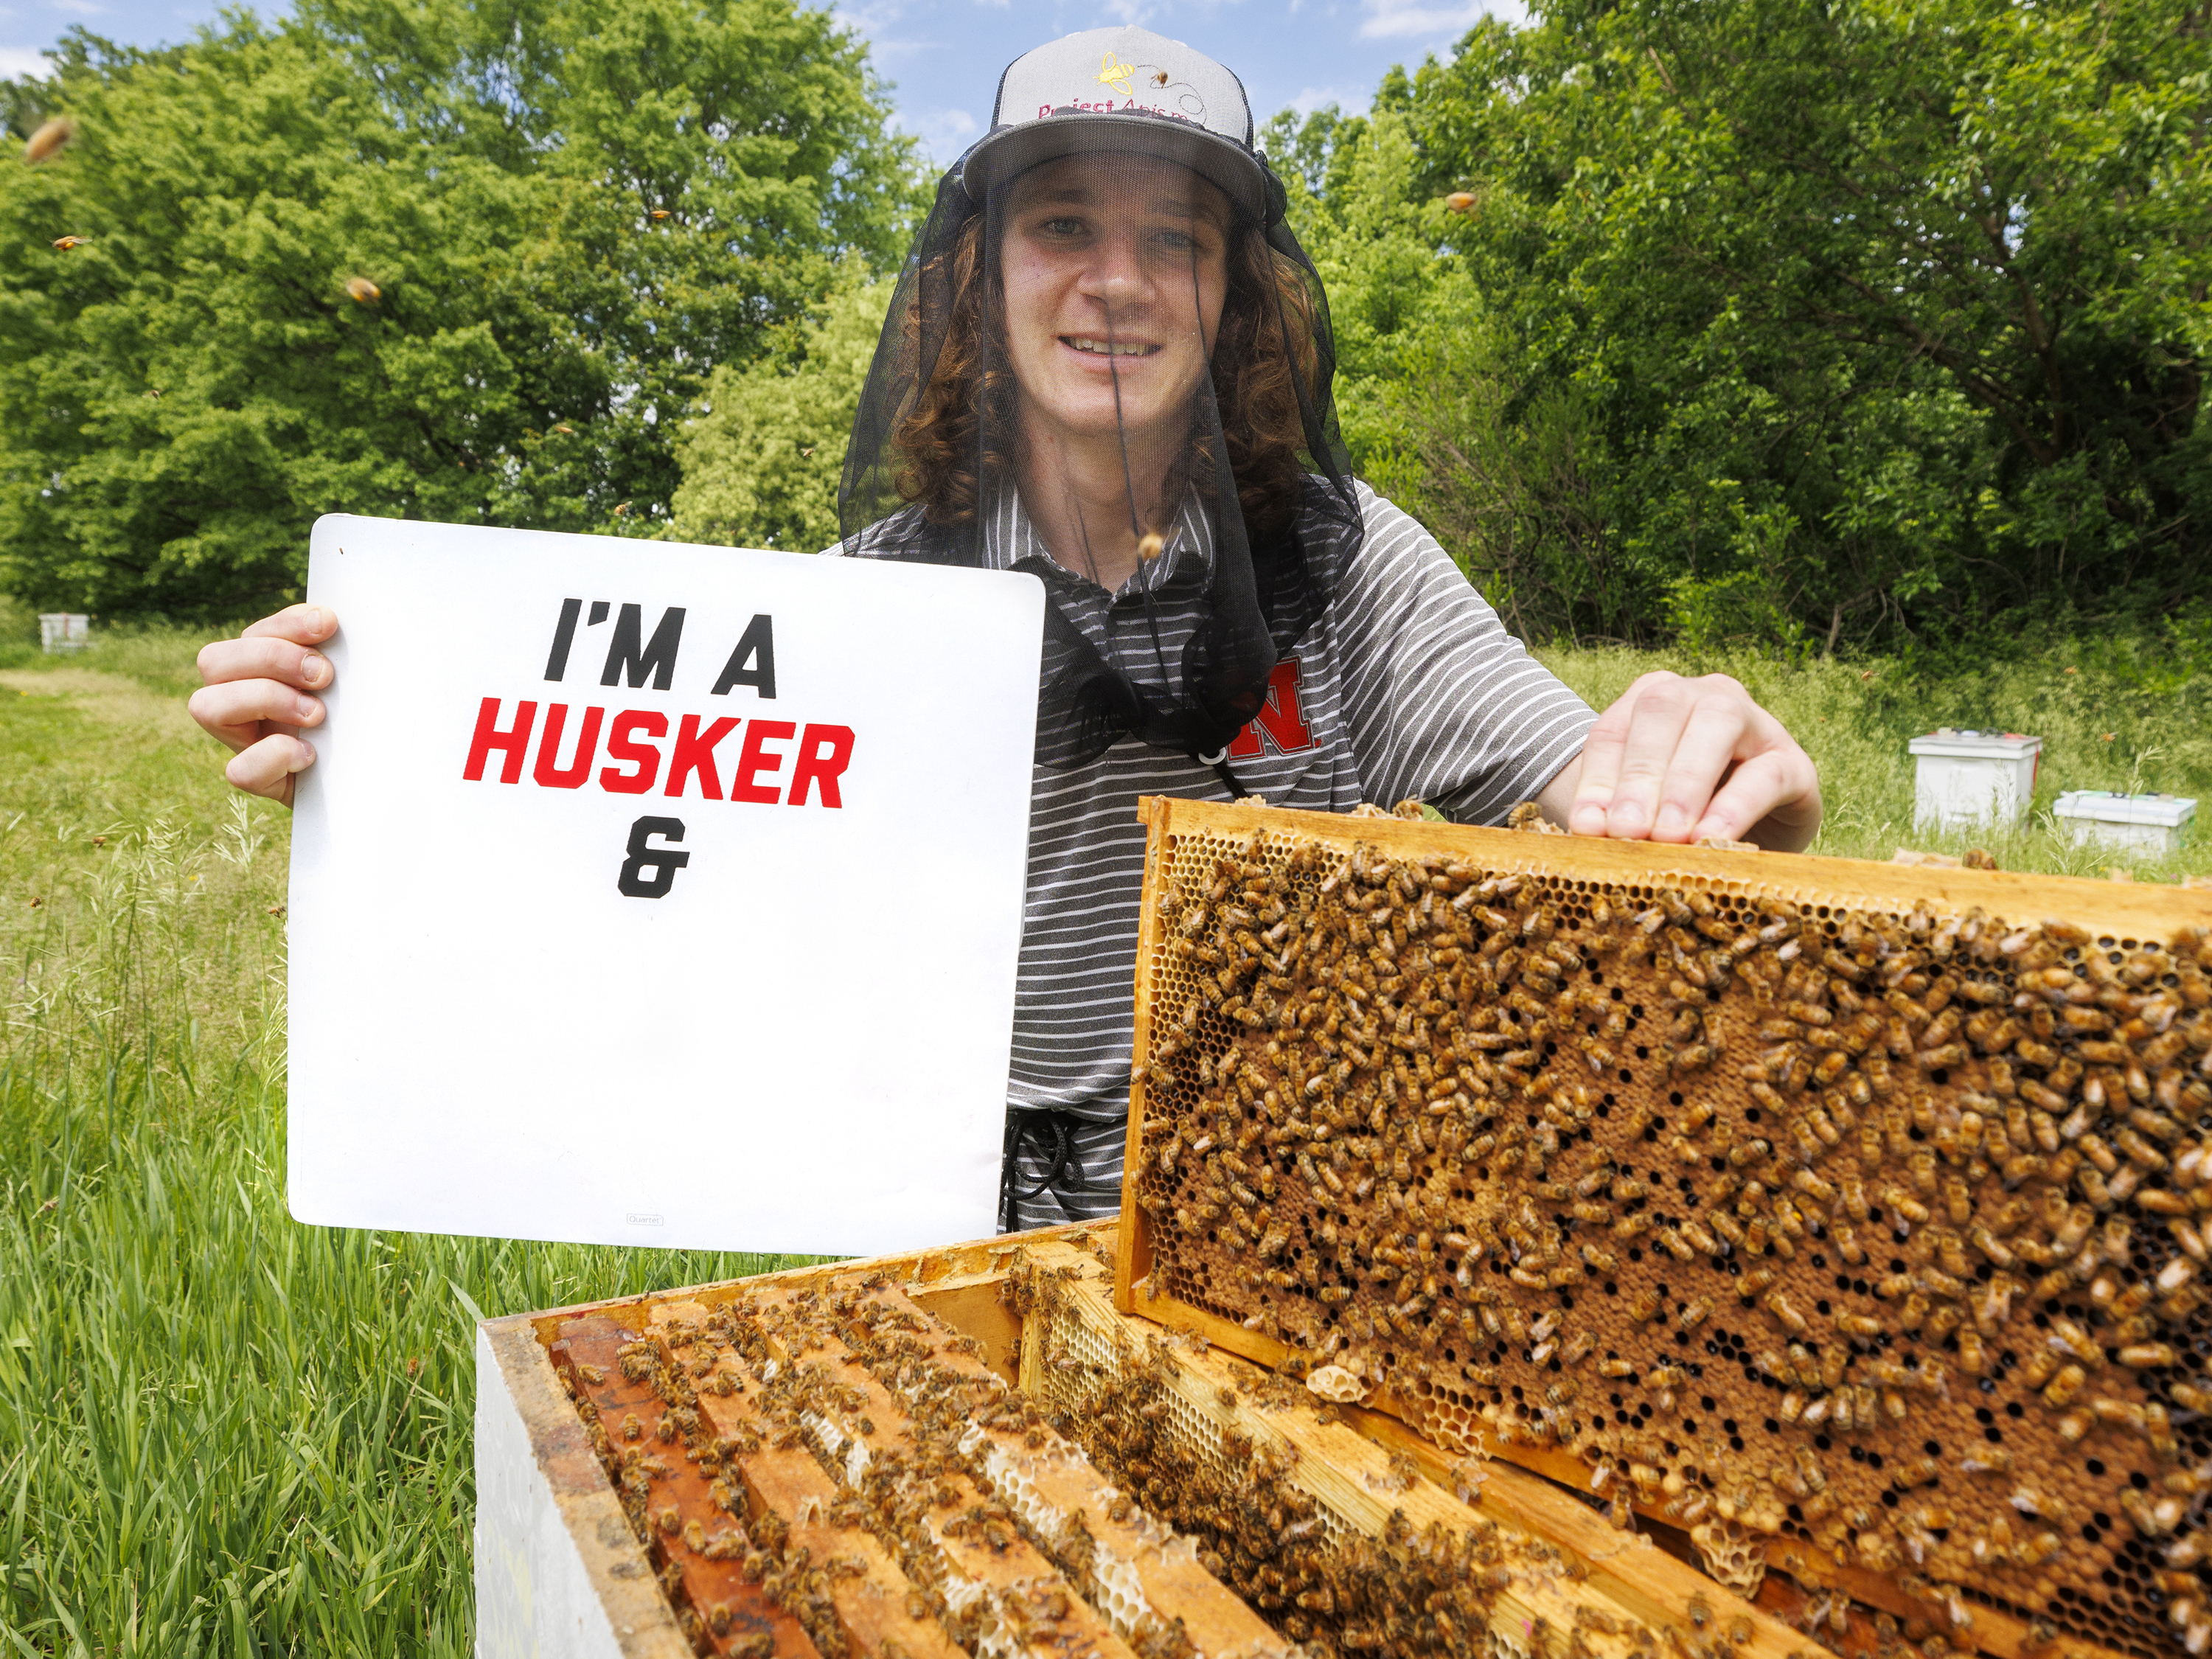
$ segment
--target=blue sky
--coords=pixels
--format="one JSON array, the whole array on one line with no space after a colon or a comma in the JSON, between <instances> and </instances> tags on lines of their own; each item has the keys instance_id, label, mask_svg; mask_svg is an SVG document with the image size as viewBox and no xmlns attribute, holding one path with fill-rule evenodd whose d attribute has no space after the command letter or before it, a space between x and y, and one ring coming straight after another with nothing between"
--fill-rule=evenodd
<instances>
[{"instance_id":1,"label":"blue sky","mask_svg":"<svg viewBox=\"0 0 2212 1659\"><path fill-rule=\"evenodd\" d=\"M838 15L872 43L878 70L892 82L900 121L939 162L948 162L988 125L998 76L1006 63L1032 46L1067 33L1115 22L1136 22L1184 41L1225 64L1243 79L1259 121L1287 105L1306 110L1328 102L1362 106L1393 63L1417 64L1427 52L1447 57L1453 42L1486 11L1517 21L1522 13L1516 0L1116 0L1078 5L1049 0L844 0ZM0 0L0 75L39 70L41 52L74 23L126 44L149 46L180 40L217 14L216 0Z\"/></svg>"}]
</instances>

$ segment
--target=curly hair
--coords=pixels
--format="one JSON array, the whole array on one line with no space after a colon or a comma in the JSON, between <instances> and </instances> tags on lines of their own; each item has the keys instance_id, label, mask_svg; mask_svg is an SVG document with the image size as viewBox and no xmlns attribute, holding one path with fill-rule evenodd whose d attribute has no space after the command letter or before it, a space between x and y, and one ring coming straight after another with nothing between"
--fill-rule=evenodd
<instances>
[{"instance_id":1,"label":"curly hair","mask_svg":"<svg viewBox=\"0 0 2212 1659\"><path fill-rule=\"evenodd\" d=\"M1233 232L1227 289L1210 362L1222 431L1248 535L1255 547L1269 546L1288 532L1297 509L1306 444L1298 383L1304 380L1310 403L1318 403L1316 297L1304 269L1269 246L1259 228L1246 221ZM895 481L902 499L921 506L928 522L943 527L972 522L982 485L976 452L977 422L988 408L994 434L1015 430L1015 382L1006 360L1003 290L994 261L983 258L983 214L962 228L938 271L925 273L904 320L906 349L920 351L924 295L939 283L950 285L945 329L929 380L895 430L894 442L904 463ZM1214 455L1202 423L1194 423L1186 465L1202 487L1211 478ZM1009 475L1011 458L988 448L980 457L980 470L994 482ZM976 395L987 346L993 366Z\"/></svg>"}]
</instances>

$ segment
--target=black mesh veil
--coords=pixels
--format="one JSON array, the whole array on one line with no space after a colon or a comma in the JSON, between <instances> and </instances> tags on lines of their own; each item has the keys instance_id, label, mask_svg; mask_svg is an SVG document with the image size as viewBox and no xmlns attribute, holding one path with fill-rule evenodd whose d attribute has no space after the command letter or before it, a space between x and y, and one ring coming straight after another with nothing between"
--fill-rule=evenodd
<instances>
[{"instance_id":1,"label":"black mesh veil","mask_svg":"<svg viewBox=\"0 0 2212 1659\"><path fill-rule=\"evenodd\" d=\"M1321 279L1282 218L1282 191L1257 153L1164 115L1096 115L1066 108L1020 125L1026 149L984 140L945 176L897 284L856 416L840 491L841 532L849 553L982 567L1043 550L1051 559L1036 753L1042 765L1079 767L1128 738L1214 763L1266 702L1271 672L1321 611L1332 565L1307 553L1322 531L1335 559L1357 543L1359 515L1331 397L1334 354ZM1089 582L1142 603L1142 627L1086 631L1079 599ZM1164 627L1154 590L1170 568L1203 583L1197 619Z\"/></svg>"}]
</instances>

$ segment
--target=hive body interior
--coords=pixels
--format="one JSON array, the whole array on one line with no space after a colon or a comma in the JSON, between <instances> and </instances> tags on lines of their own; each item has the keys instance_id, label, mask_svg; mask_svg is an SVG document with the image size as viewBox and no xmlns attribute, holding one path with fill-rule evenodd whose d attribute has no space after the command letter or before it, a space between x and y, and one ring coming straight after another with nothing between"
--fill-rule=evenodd
<instances>
[{"instance_id":1,"label":"hive body interior","mask_svg":"<svg viewBox=\"0 0 2212 1659\"><path fill-rule=\"evenodd\" d=\"M1318 1659L1364 1653L1494 1659L1631 1659L1660 1651L1663 1594L1632 1607L1591 1584L1554 1544L1473 1509L1411 1463L1322 1415L1300 1387L1115 1313L1099 1247L1052 1238L1013 1250L988 1291L1020 1321L1018 1357L948 1324L882 1267L760 1280L538 1317L538 1336L671 1608L673 1637L693 1653L754 1659L968 1654L1041 1659ZM1732 1644L1676 1643L1689 1659L1780 1659L1784 1636L1736 1605Z\"/></svg>"},{"instance_id":2,"label":"hive body interior","mask_svg":"<svg viewBox=\"0 0 2212 1659\"><path fill-rule=\"evenodd\" d=\"M2179 891L2154 926L2141 896L2087 884L1942 878L1753 854L1686 853L1663 878L1574 840L1156 802L1139 996L1139 1074L1125 1213L1142 1226L1124 1257L1123 1305L1198 1312L1222 1340L1392 1411L1442 1446L1541 1460L1570 1452L1624 1525L1632 1508L1693 1531L1717 1562L1745 1537L1789 1539L1833 1562L1895 1575L1970 1644L1977 1603L2148 1657L2212 1643L2202 1570L2203 1493L2212 1487L2212 1327L2197 1273L2207 1254L2212 955Z\"/></svg>"}]
</instances>

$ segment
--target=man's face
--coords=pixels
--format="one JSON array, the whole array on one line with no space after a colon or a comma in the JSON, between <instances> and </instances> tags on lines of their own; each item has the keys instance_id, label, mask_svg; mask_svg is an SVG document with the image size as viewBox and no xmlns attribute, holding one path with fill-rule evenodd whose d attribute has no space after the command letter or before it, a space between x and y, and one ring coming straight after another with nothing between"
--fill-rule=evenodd
<instances>
[{"instance_id":1,"label":"man's face","mask_svg":"<svg viewBox=\"0 0 2212 1659\"><path fill-rule=\"evenodd\" d=\"M1206 369L1206 343L1214 339L1225 292L1228 210L1222 193L1185 167L1143 156L1106 155L1069 158L1040 166L1018 179L1011 192L1001 249L1008 347L1028 418L1066 439L1085 441L1115 433L1117 378L1121 427L1133 442L1179 434L1188 424L1192 394Z\"/></svg>"}]
</instances>

